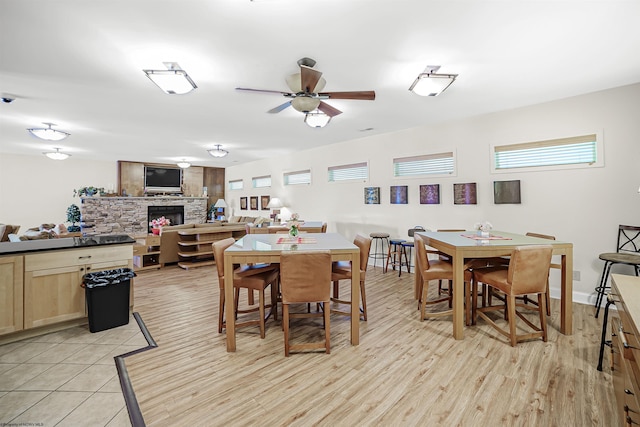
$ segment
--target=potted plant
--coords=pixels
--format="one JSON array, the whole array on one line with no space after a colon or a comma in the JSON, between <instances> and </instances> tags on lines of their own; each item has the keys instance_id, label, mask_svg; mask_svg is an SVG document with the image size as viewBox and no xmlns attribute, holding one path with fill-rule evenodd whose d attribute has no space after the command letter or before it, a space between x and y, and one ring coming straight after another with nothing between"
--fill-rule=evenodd
<instances>
[{"instance_id":1,"label":"potted plant","mask_svg":"<svg viewBox=\"0 0 640 427\"><path fill-rule=\"evenodd\" d=\"M99 193L101 195L105 193L105 189L101 187L97 187L89 186L87 187L82 187L78 189L74 189L74 197L77 196L79 197L86 196L90 197L95 195Z\"/></svg>"},{"instance_id":2,"label":"potted plant","mask_svg":"<svg viewBox=\"0 0 640 427\"><path fill-rule=\"evenodd\" d=\"M80 210L78 206L73 204L68 207L66 212L67 214L67 222L73 224L67 228L68 232L81 232L81 227L75 224L81 221L81 214Z\"/></svg>"}]
</instances>

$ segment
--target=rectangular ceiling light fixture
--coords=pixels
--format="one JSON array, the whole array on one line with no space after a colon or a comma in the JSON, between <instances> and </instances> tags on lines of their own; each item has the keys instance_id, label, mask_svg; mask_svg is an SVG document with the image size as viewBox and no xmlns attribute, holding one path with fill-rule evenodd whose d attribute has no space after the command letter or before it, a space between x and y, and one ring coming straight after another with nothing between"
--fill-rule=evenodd
<instances>
[{"instance_id":1,"label":"rectangular ceiling light fixture","mask_svg":"<svg viewBox=\"0 0 640 427\"><path fill-rule=\"evenodd\" d=\"M162 62L167 68L167 70L143 70L146 75L163 91L168 94L185 94L198 87L189 76L186 71L181 69L179 65L175 62Z\"/></svg>"},{"instance_id":2,"label":"rectangular ceiling light fixture","mask_svg":"<svg viewBox=\"0 0 640 427\"><path fill-rule=\"evenodd\" d=\"M458 75L456 74L439 74L435 73L440 69L440 66L427 66L424 72L418 75L418 76L409 89L411 91L421 96L438 96L454 82Z\"/></svg>"}]
</instances>

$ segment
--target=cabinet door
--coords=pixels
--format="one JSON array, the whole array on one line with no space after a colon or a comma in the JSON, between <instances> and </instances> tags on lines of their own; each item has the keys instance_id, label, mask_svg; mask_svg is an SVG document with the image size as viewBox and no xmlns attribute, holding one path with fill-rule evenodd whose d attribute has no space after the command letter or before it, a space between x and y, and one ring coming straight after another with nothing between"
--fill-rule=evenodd
<instances>
[{"instance_id":1,"label":"cabinet door","mask_svg":"<svg viewBox=\"0 0 640 427\"><path fill-rule=\"evenodd\" d=\"M0 334L4 334L18 331L23 329L23 256L0 257Z\"/></svg>"},{"instance_id":2,"label":"cabinet door","mask_svg":"<svg viewBox=\"0 0 640 427\"><path fill-rule=\"evenodd\" d=\"M86 316L85 309L85 299L84 290L81 286L81 279L85 271L85 266L69 266L42 270L28 271L24 274L24 329L32 328L84 317Z\"/></svg>"}]
</instances>

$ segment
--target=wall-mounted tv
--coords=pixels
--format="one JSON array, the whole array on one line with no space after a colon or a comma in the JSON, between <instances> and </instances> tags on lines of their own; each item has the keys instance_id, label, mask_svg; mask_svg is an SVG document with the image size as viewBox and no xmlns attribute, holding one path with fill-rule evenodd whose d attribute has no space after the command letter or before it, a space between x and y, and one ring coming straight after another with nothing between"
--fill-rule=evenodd
<instances>
[{"instance_id":1,"label":"wall-mounted tv","mask_svg":"<svg viewBox=\"0 0 640 427\"><path fill-rule=\"evenodd\" d=\"M178 168L171 168L151 166L145 166L145 189L147 193L181 193L182 175L182 169Z\"/></svg>"}]
</instances>

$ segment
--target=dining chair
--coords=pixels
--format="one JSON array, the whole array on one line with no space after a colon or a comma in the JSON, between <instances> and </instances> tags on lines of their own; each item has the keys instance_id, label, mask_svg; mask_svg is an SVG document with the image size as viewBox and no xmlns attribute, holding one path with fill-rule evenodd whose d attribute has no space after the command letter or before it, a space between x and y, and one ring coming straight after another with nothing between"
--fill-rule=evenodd
<instances>
[{"instance_id":1,"label":"dining chair","mask_svg":"<svg viewBox=\"0 0 640 427\"><path fill-rule=\"evenodd\" d=\"M326 233L327 231L328 224L325 222L323 222L321 229L321 233Z\"/></svg>"},{"instance_id":2,"label":"dining chair","mask_svg":"<svg viewBox=\"0 0 640 427\"><path fill-rule=\"evenodd\" d=\"M478 314L495 329L510 340L511 346L515 346L518 342L540 337L546 342L547 338L546 309L546 295L547 283L553 248L551 245L517 246L512 252L508 266L497 266L475 269L473 272L474 280L487 285L489 294L496 291L502 292L505 296L502 304L496 305L489 304L485 307L477 308L477 297L473 296L473 321L475 325ZM538 304L535 309L538 313L540 321L540 327L536 326L519 311L517 307L530 309L532 307L516 301L516 297L529 294L537 294ZM504 310L508 321L509 331L503 330L486 312ZM517 316L535 332L518 335L516 327Z\"/></svg>"},{"instance_id":3,"label":"dining chair","mask_svg":"<svg viewBox=\"0 0 640 427\"><path fill-rule=\"evenodd\" d=\"M451 308L452 292L442 298L438 291L436 299L428 300L429 281L434 280L453 280L453 267L451 263L440 259L429 260L425 242L420 235L415 235L414 238L416 257L416 274L420 274L420 279L418 293L420 295L419 299L420 319L433 318L446 316L454 314ZM466 322L470 325L471 308L471 304L469 288L473 278L470 270L465 270L464 276L465 286L465 302ZM426 312L426 306L446 301L449 302L449 309L436 312Z\"/></svg>"},{"instance_id":4,"label":"dining chair","mask_svg":"<svg viewBox=\"0 0 640 427\"><path fill-rule=\"evenodd\" d=\"M331 253L327 251L283 251L280 260L280 282L282 301L285 356L288 357L291 351L325 349L326 354L330 354L330 312L329 308L331 289ZM313 317L323 317L325 336L324 341L295 344L290 344L290 318L311 318ZM290 313L290 305L298 303L318 303L322 308L321 312Z\"/></svg>"},{"instance_id":5,"label":"dining chair","mask_svg":"<svg viewBox=\"0 0 640 427\"><path fill-rule=\"evenodd\" d=\"M238 314L259 313L259 320L246 320L242 322L236 322L236 327L241 327L253 325L259 325L261 338L265 338L265 322L272 314L277 321L277 294L279 275L278 265L273 264L255 264L239 266L233 270L234 296L234 312L237 320ZM220 334L226 326L224 319L225 301L224 280L225 276L224 259L224 251L236 242L234 238L228 238L212 243L218 275L220 299L219 304L218 329ZM255 289L259 292L259 300L258 307L250 307L239 310L239 292L241 288L245 288L252 294ZM265 305L265 289L271 285L271 297L270 304ZM269 312L265 314L267 307Z\"/></svg>"},{"instance_id":6,"label":"dining chair","mask_svg":"<svg viewBox=\"0 0 640 427\"><path fill-rule=\"evenodd\" d=\"M617 241L616 252L602 253L599 255L599 259L605 261L601 278L600 285L595 288L597 295L595 304L596 310L595 318L598 317L600 308L605 294L610 287L607 283L611 268L615 264L629 265L634 267L636 276L640 276L640 226L619 225Z\"/></svg>"},{"instance_id":7,"label":"dining chair","mask_svg":"<svg viewBox=\"0 0 640 427\"><path fill-rule=\"evenodd\" d=\"M372 239L368 237L357 234L354 240L354 244L359 247L360 255L360 290L362 305L360 308L361 315L366 322L367 319L367 311L365 285L365 278L368 264L369 254L372 243ZM331 299L333 303L334 307L339 304L351 306L352 301L339 299L339 281L344 280L351 280L352 274L352 266L351 262L345 261L337 261L332 264L332 269L331 280L333 284L333 295ZM347 311L332 307L331 312L349 316L351 315L351 311Z\"/></svg>"},{"instance_id":8,"label":"dining chair","mask_svg":"<svg viewBox=\"0 0 640 427\"><path fill-rule=\"evenodd\" d=\"M547 316L551 316L550 297L549 284L549 280L547 277L546 292L546 310ZM527 232L526 235L527 236L550 240L556 240L555 236L548 235L532 232ZM532 304L537 305L537 301L529 299L527 295L524 295L522 298L525 304ZM549 268L558 269L562 269L561 264L551 263Z\"/></svg>"}]
</instances>

